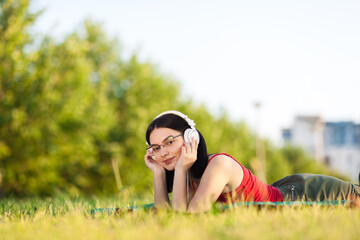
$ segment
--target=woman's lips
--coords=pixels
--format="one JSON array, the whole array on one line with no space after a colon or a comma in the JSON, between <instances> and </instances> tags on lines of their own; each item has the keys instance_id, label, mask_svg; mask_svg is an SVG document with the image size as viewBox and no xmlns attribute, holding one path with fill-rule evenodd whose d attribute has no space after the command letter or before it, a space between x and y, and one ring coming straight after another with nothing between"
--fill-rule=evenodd
<instances>
[{"instance_id":1,"label":"woman's lips","mask_svg":"<svg viewBox=\"0 0 360 240\"><path fill-rule=\"evenodd\" d=\"M162 162L165 163L167 165L171 163L174 158L174 157L167 159Z\"/></svg>"}]
</instances>

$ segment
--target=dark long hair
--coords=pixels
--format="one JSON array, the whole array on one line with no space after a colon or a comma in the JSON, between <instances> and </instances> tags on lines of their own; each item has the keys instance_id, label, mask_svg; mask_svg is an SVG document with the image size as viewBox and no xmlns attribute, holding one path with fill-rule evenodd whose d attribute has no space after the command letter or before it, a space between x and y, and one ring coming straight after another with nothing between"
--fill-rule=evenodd
<instances>
[{"instance_id":1,"label":"dark long hair","mask_svg":"<svg viewBox=\"0 0 360 240\"><path fill-rule=\"evenodd\" d=\"M189 124L182 117L169 113L171 114L165 114L160 117L153 120L148 127L146 133L146 139L147 143L151 144L150 141L150 135L154 129L163 127L164 128L168 128L179 131L183 134L186 129L190 128ZM208 157L206 145L205 141L201 133L198 130L200 138L197 151L197 159L193 165L190 169L190 174L195 178L201 178L201 177L207 166L208 162ZM166 177L167 189L168 193L172 191L174 174L174 170L170 171L166 170Z\"/></svg>"}]
</instances>

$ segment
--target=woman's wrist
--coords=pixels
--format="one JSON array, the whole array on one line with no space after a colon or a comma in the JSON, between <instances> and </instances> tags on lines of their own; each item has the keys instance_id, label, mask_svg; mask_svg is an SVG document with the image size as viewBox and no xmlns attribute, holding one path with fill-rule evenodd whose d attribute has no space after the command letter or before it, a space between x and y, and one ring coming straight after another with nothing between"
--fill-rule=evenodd
<instances>
[{"instance_id":1,"label":"woman's wrist","mask_svg":"<svg viewBox=\"0 0 360 240\"><path fill-rule=\"evenodd\" d=\"M166 172L164 168L156 168L152 170L154 176L162 176L166 174Z\"/></svg>"},{"instance_id":2,"label":"woman's wrist","mask_svg":"<svg viewBox=\"0 0 360 240\"><path fill-rule=\"evenodd\" d=\"M184 167L186 166L175 166L175 172L181 173L184 174L189 170Z\"/></svg>"}]
</instances>

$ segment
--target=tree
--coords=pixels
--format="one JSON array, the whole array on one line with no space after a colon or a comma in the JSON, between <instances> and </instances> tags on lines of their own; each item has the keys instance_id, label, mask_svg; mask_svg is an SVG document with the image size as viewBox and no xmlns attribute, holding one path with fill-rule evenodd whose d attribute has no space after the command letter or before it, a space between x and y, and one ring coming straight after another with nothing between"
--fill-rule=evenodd
<instances>
[{"instance_id":1,"label":"tree","mask_svg":"<svg viewBox=\"0 0 360 240\"><path fill-rule=\"evenodd\" d=\"M88 56L92 47L90 41L84 41L75 34L68 36L63 43L57 44L49 38L45 38L37 49L33 50L27 28L35 19L36 15L28 13L29 1L9 1L2 2L1 19L2 26L1 53L1 97L0 106L1 118L0 123L1 141L1 153L2 191L6 194L14 194L20 196L41 194L46 195L52 195L58 190L77 194L80 190L86 193L93 191L92 183L96 182L96 177L102 170L98 168L98 144L106 140L109 128L115 123L111 106L108 96L108 80L101 78L102 74L107 74L105 67ZM98 51L98 58L102 57ZM90 169L96 169L93 173Z\"/></svg>"}]
</instances>

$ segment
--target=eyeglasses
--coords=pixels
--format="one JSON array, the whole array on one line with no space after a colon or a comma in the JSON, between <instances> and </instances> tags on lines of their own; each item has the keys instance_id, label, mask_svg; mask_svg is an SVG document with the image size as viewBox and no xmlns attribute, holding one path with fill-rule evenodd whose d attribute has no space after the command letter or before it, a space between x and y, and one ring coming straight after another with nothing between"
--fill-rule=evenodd
<instances>
[{"instance_id":1,"label":"eyeglasses","mask_svg":"<svg viewBox=\"0 0 360 240\"><path fill-rule=\"evenodd\" d=\"M175 136L170 136L168 137L164 140L163 141L161 145L155 144L151 145L147 147L147 151L149 148L154 154L158 154L160 152L161 146L164 149L168 149L173 146L173 145L175 142L175 138L182 136L182 134Z\"/></svg>"}]
</instances>

